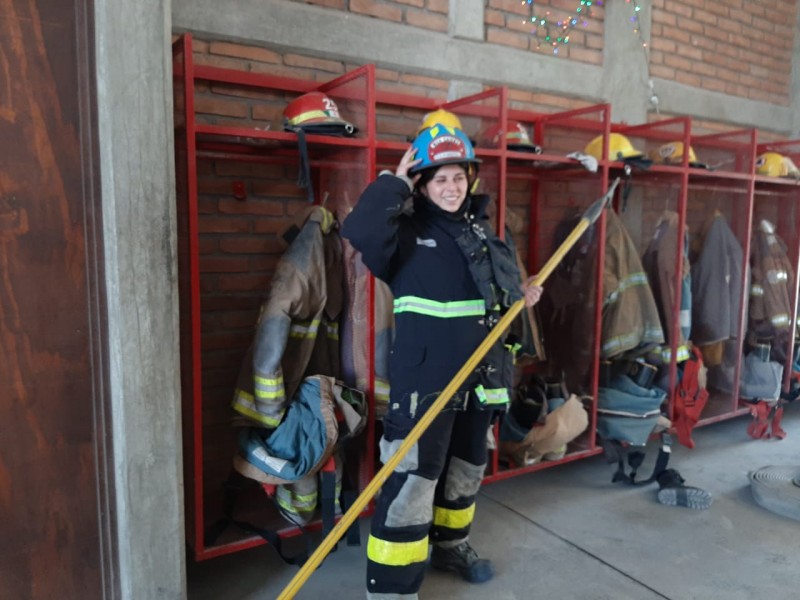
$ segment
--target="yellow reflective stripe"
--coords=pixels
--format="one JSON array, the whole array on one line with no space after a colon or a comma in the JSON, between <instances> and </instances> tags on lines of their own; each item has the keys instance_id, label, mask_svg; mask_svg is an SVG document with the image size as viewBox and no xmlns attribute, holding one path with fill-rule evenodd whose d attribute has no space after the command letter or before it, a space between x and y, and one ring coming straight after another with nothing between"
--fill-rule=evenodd
<instances>
[{"instance_id":1,"label":"yellow reflective stripe","mask_svg":"<svg viewBox=\"0 0 800 600\"><path fill-rule=\"evenodd\" d=\"M314 110L310 111L307 111L287 120L289 125L293 125L304 122L312 118L321 118L326 119L330 116L325 112L321 110Z\"/></svg>"},{"instance_id":2,"label":"yellow reflective stripe","mask_svg":"<svg viewBox=\"0 0 800 600\"><path fill-rule=\"evenodd\" d=\"M284 382L282 374L275 378L270 378L254 375L255 389L254 391L257 398L267 400L274 402L276 399L283 400L284 396Z\"/></svg>"},{"instance_id":3,"label":"yellow reflective stripe","mask_svg":"<svg viewBox=\"0 0 800 600\"><path fill-rule=\"evenodd\" d=\"M316 509L318 495L316 492L309 494L296 494L292 491L280 485L276 491L276 500L280 505L288 510L300 510L309 511Z\"/></svg>"},{"instance_id":4,"label":"yellow reflective stripe","mask_svg":"<svg viewBox=\"0 0 800 600\"><path fill-rule=\"evenodd\" d=\"M332 212L328 210L323 208L322 211L323 219L321 223L321 227L325 232L329 231L332 226L334 222L335 218Z\"/></svg>"},{"instance_id":5,"label":"yellow reflective stripe","mask_svg":"<svg viewBox=\"0 0 800 600\"><path fill-rule=\"evenodd\" d=\"M434 506L433 525L453 529L463 529L469 526L473 521L475 510L475 505L474 503L468 507L463 509L450 509Z\"/></svg>"},{"instance_id":6,"label":"yellow reflective stripe","mask_svg":"<svg viewBox=\"0 0 800 600\"><path fill-rule=\"evenodd\" d=\"M510 401L507 388L501 388L489 389L485 388L481 385L476 385L475 390L476 394L482 404L502 404Z\"/></svg>"},{"instance_id":7,"label":"yellow reflective stripe","mask_svg":"<svg viewBox=\"0 0 800 600\"><path fill-rule=\"evenodd\" d=\"M326 323L327 330L327 334L328 338L335 340L339 340L339 329L337 323Z\"/></svg>"},{"instance_id":8,"label":"yellow reflective stripe","mask_svg":"<svg viewBox=\"0 0 800 600\"><path fill-rule=\"evenodd\" d=\"M252 395L242 390L237 389L234 401L232 406L235 411L243 415L266 425L271 428L275 428L280 424L283 412L282 410L279 417L271 417L260 412L257 409Z\"/></svg>"},{"instance_id":9,"label":"yellow reflective stripe","mask_svg":"<svg viewBox=\"0 0 800 600\"><path fill-rule=\"evenodd\" d=\"M300 322L292 323L289 335L296 338L316 338L320 322L320 319L315 319L309 322Z\"/></svg>"},{"instance_id":10,"label":"yellow reflective stripe","mask_svg":"<svg viewBox=\"0 0 800 600\"><path fill-rule=\"evenodd\" d=\"M390 387L388 382L383 380L376 378L374 391L376 399L388 401L390 392Z\"/></svg>"},{"instance_id":11,"label":"yellow reflective stripe","mask_svg":"<svg viewBox=\"0 0 800 600\"><path fill-rule=\"evenodd\" d=\"M408 542L392 542L380 539L370 535L368 541L367 553L368 559L376 563L389 566L405 566L426 561L428 556L428 536L418 541Z\"/></svg>"},{"instance_id":12,"label":"yellow reflective stripe","mask_svg":"<svg viewBox=\"0 0 800 600\"><path fill-rule=\"evenodd\" d=\"M411 312L439 318L468 317L466 316L481 316L485 314L484 300L471 300L447 302L440 302L414 296L404 296L394 300L393 305L393 309L395 314L406 312Z\"/></svg>"}]
</instances>

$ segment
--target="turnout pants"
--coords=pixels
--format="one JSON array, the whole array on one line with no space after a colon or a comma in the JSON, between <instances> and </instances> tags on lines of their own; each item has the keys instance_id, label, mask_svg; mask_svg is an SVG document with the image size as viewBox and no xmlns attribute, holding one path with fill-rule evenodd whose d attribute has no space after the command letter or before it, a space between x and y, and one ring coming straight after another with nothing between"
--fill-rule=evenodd
<instances>
[{"instance_id":1,"label":"turnout pants","mask_svg":"<svg viewBox=\"0 0 800 600\"><path fill-rule=\"evenodd\" d=\"M415 600L427 566L429 540L438 545L455 545L467 539L475 510L475 498L484 475L487 457L487 432L492 416L492 410L478 410L471 406L465 411L443 410L386 481L377 499L367 550L367 597L371 600ZM381 460L386 462L402 442L416 420L390 410L384 421L384 436L381 442Z\"/></svg>"}]
</instances>

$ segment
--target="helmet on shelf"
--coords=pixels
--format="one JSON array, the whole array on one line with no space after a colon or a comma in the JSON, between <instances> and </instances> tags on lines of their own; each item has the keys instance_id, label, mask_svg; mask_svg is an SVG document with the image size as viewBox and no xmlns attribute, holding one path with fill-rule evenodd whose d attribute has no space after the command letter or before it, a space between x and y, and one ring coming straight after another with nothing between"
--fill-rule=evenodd
<instances>
[{"instance_id":1,"label":"helmet on shelf","mask_svg":"<svg viewBox=\"0 0 800 600\"><path fill-rule=\"evenodd\" d=\"M460 120L455 114L443 109L439 109L428 113L424 116L421 124L417 130L416 134L418 137L420 133L436 124L438 124L453 128L456 128L463 131L463 127Z\"/></svg>"},{"instance_id":2,"label":"helmet on shelf","mask_svg":"<svg viewBox=\"0 0 800 600\"><path fill-rule=\"evenodd\" d=\"M684 152L684 142L676 141L665 144L650 152L650 157L655 164L678 165L682 164ZM692 167L708 169L709 165L699 162L693 148L689 145L688 156L688 164Z\"/></svg>"},{"instance_id":3,"label":"helmet on shelf","mask_svg":"<svg viewBox=\"0 0 800 600\"><path fill-rule=\"evenodd\" d=\"M449 164L459 164L466 163L477 166L481 161L476 158L473 146L466 134L461 129L441 124L433 124L432 126L422 131L413 142L412 146L416 151L415 158L422 161L410 169L409 173L414 174L424 170Z\"/></svg>"},{"instance_id":4,"label":"helmet on shelf","mask_svg":"<svg viewBox=\"0 0 800 600\"><path fill-rule=\"evenodd\" d=\"M284 123L284 129L291 131L303 130L308 133L325 135L346 136L353 136L356 131L356 127L341 117L336 103L323 92L309 92L298 97L290 102L283 111Z\"/></svg>"},{"instance_id":5,"label":"helmet on shelf","mask_svg":"<svg viewBox=\"0 0 800 600\"><path fill-rule=\"evenodd\" d=\"M540 154L542 151L541 147L533 143L525 126L520 122L514 122L505 130L499 125L489 128L483 136L489 146L496 147L501 147L504 133L505 134L506 148L510 150Z\"/></svg>"},{"instance_id":6,"label":"helmet on shelf","mask_svg":"<svg viewBox=\"0 0 800 600\"><path fill-rule=\"evenodd\" d=\"M629 139L624 135L617 133L611 133L609 137L608 155L608 159L614 161L619 160L643 158L643 153L633 147ZM584 153L592 156L598 160L602 160L603 142L603 136L601 135L595 138L585 146Z\"/></svg>"},{"instance_id":7,"label":"helmet on shelf","mask_svg":"<svg viewBox=\"0 0 800 600\"><path fill-rule=\"evenodd\" d=\"M757 174L773 177L791 177L796 178L800 177L800 171L790 158L776 152L765 152L757 157L755 164Z\"/></svg>"}]
</instances>

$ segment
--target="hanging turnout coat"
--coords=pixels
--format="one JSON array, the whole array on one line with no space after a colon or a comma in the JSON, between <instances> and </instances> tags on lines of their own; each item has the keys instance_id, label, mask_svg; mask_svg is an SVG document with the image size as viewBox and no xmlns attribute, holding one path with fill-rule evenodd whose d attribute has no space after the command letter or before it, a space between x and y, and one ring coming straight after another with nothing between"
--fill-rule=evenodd
<instances>
[{"instance_id":1,"label":"hanging turnout coat","mask_svg":"<svg viewBox=\"0 0 800 600\"><path fill-rule=\"evenodd\" d=\"M792 330L793 314L792 296L794 288L794 273L791 262L788 257L785 242L774 232L774 225L763 219L754 233L751 250L751 281L748 317L748 333L753 343L768 341L772 344L773 357L777 360L785 360L788 345Z\"/></svg>"},{"instance_id":2,"label":"hanging turnout coat","mask_svg":"<svg viewBox=\"0 0 800 600\"><path fill-rule=\"evenodd\" d=\"M692 265L692 308L691 339L696 345L705 346L737 337L741 302L740 290L742 281L743 253L741 245L721 213L715 211L706 225L699 241L701 249Z\"/></svg>"},{"instance_id":3,"label":"hanging turnout coat","mask_svg":"<svg viewBox=\"0 0 800 600\"><path fill-rule=\"evenodd\" d=\"M644 354L655 346L665 342L654 297L634 244L615 211L606 211L606 235L605 260L603 276L603 298L601 356L605 359L619 358L625 355L632 357Z\"/></svg>"},{"instance_id":4,"label":"hanging turnout coat","mask_svg":"<svg viewBox=\"0 0 800 600\"><path fill-rule=\"evenodd\" d=\"M339 377L339 345L338 324L343 302L343 286L341 241L336 232L336 222L331 212L319 205L309 209L308 215L298 234L282 257L273 277L268 297L261 308L254 340L245 358L234 395L233 409L253 424L273 429L280 423L287 406L306 374Z\"/></svg>"},{"instance_id":5,"label":"hanging turnout coat","mask_svg":"<svg viewBox=\"0 0 800 600\"><path fill-rule=\"evenodd\" d=\"M677 254L679 215L673 211L664 211L657 224L655 232L642 259L658 308L666 344L648 356L655 362L669 363L671 356L671 339L675 301L675 287L676 265L675 258ZM681 298L679 312L679 323L677 347L677 361L681 363L690 357L687 341L691 327L691 277L688 256L688 235L684 228L683 261L681 283Z\"/></svg>"}]
</instances>

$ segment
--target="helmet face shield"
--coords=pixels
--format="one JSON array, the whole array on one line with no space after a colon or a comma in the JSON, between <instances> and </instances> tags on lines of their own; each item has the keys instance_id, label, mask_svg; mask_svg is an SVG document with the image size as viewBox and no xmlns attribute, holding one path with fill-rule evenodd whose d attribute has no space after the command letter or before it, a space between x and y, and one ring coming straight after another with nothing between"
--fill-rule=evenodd
<instances>
[{"instance_id":1,"label":"helmet face shield","mask_svg":"<svg viewBox=\"0 0 800 600\"><path fill-rule=\"evenodd\" d=\"M449 127L442 124L435 124L420 133L411 145L416 150L415 157L421 161L409 170L409 174L415 174L427 169L448 164L466 163L472 165L480 162L475 156L474 149L469 139L461 129Z\"/></svg>"}]
</instances>

